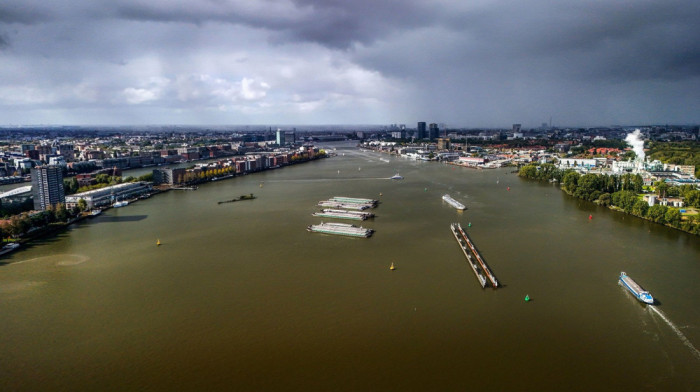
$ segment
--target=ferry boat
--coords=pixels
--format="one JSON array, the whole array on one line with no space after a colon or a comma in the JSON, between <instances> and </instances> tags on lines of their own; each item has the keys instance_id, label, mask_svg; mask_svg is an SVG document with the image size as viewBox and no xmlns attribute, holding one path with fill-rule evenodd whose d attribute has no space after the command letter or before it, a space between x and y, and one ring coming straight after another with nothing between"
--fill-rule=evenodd
<instances>
[{"instance_id":1,"label":"ferry boat","mask_svg":"<svg viewBox=\"0 0 700 392\"><path fill-rule=\"evenodd\" d=\"M342 235L356 237L362 237L366 238L371 236L374 230L348 224L340 223L322 223L319 225L311 225L307 227L307 230L311 232L316 232L330 234Z\"/></svg>"},{"instance_id":2,"label":"ferry boat","mask_svg":"<svg viewBox=\"0 0 700 392\"><path fill-rule=\"evenodd\" d=\"M450 195L446 194L442 196L442 199L455 208L459 210L464 210L465 206L461 203L452 198Z\"/></svg>"},{"instance_id":3,"label":"ferry boat","mask_svg":"<svg viewBox=\"0 0 700 392\"><path fill-rule=\"evenodd\" d=\"M18 243L9 243L0 248L0 255L3 255L11 252L15 250L20 247L20 244Z\"/></svg>"},{"instance_id":4,"label":"ferry boat","mask_svg":"<svg viewBox=\"0 0 700 392\"><path fill-rule=\"evenodd\" d=\"M629 291L640 301L647 304L654 304L654 300L650 293L646 291L624 272L621 272L619 279L619 284L623 285Z\"/></svg>"},{"instance_id":5,"label":"ferry boat","mask_svg":"<svg viewBox=\"0 0 700 392\"><path fill-rule=\"evenodd\" d=\"M391 177L390 178L390 179L395 180L400 180L404 178L403 176L402 176L398 173L397 173Z\"/></svg>"}]
</instances>

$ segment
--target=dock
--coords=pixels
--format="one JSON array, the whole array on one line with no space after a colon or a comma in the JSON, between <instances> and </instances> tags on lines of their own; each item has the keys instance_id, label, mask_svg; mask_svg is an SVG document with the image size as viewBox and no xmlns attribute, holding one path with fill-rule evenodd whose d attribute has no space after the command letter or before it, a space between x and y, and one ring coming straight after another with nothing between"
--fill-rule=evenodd
<instances>
[{"instance_id":1,"label":"dock","mask_svg":"<svg viewBox=\"0 0 700 392\"><path fill-rule=\"evenodd\" d=\"M455 236L463 249L466 255L467 254L466 250L463 244L460 240L460 236L464 241L481 268L481 270L488 279L492 287L495 288L499 287L499 284L495 276L481 256L471 240L465 231L464 231L459 223L453 223L451 227ZM459 236L455 233L458 232ZM468 260L470 259L467 255Z\"/></svg>"},{"instance_id":2,"label":"dock","mask_svg":"<svg viewBox=\"0 0 700 392\"><path fill-rule=\"evenodd\" d=\"M451 229L455 238L457 241L474 273L482 288L486 288L485 287L487 283L485 276L480 272L478 267L469 253L467 249L468 247L465 242L462 238L456 227L457 224L451 224Z\"/></svg>"}]
</instances>

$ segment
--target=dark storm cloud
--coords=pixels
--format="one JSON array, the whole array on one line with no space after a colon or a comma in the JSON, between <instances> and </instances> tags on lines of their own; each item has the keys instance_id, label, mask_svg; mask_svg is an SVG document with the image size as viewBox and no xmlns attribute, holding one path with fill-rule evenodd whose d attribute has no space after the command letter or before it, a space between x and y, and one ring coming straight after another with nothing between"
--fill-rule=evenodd
<instances>
[{"instance_id":1,"label":"dark storm cloud","mask_svg":"<svg viewBox=\"0 0 700 392\"><path fill-rule=\"evenodd\" d=\"M3 1L0 5L0 23L8 23L31 24L46 21L51 19L50 13L42 9L39 4L31 0L27 0L26 2Z\"/></svg>"},{"instance_id":2,"label":"dark storm cloud","mask_svg":"<svg viewBox=\"0 0 700 392\"><path fill-rule=\"evenodd\" d=\"M536 124L553 113L569 122L680 121L698 121L696 105L700 98L700 2L688 0L528 1L469 0L254 0L58 0L1 0L0 13L0 115L19 102L28 107L47 105L69 111L77 102L113 112L152 108L159 116L174 110L199 119L202 110L218 110L253 116L248 118L327 122L358 121L412 122L418 119L476 125L488 125L530 121Z\"/></svg>"}]
</instances>

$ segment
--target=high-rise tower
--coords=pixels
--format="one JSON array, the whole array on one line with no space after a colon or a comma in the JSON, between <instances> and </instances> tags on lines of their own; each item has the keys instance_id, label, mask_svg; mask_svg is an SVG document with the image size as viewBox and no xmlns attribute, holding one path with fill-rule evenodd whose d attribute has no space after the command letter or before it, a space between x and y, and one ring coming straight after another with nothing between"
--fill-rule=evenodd
<instances>
[{"instance_id":1,"label":"high-rise tower","mask_svg":"<svg viewBox=\"0 0 700 392\"><path fill-rule=\"evenodd\" d=\"M54 165L49 165L45 166L40 166L31 169L32 192L34 197L34 210L45 210L51 206L60 203L65 203L65 196L63 182L62 167Z\"/></svg>"}]
</instances>

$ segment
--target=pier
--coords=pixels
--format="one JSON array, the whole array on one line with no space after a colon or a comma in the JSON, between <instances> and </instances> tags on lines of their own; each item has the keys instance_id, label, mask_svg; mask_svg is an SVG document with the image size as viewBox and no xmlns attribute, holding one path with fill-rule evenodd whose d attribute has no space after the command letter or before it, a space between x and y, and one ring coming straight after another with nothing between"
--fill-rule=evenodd
<instances>
[{"instance_id":1,"label":"pier","mask_svg":"<svg viewBox=\"0 0 700 392\"><path fill-rule=\"evenodd\" d=\"M496 278L486 263L483 259L471 240L459 223L453 223L451 227L456 237L458 237L455 231L458 231L461 237L464 241L481 268L481 269L488 279L492 287L495 288L499 287L499 284ZM457 238L459 242L466 254L466 250L463 246L462 242ZM466 257L470 260L469 256ZM471 265L471 259L470 262Z\"/></svg>"}]
</instances>

